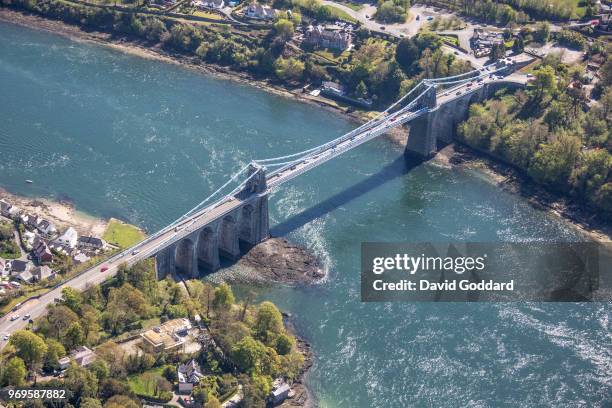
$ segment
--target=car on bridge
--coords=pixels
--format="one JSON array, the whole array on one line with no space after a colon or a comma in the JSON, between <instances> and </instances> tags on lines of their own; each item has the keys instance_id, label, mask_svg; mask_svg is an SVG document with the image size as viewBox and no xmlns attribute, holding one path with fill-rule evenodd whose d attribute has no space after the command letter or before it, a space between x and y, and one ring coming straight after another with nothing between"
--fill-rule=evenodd
<instances>
[{"instance_id":1,"label":"car on bridge","mask_svg":"<svg viewBox=\"0 0 612 408\"><path fill-rule=\"evenodd\" d=\"M108 265L105 265L101 267L101 272L104 272L108 270L109 269Z\"/></svg>"},{"instance_id":2,"label":"car on bridge","mask_svg":"<svg viewBox=\"0 0 612 408\"><path fill-rule=\"evenodd\" d=\"M19 319L20 315L19 317L19 314L17 314L13 315L10 319L10 321L14 321L18 319Z\"/></svg>"}]
</instances>

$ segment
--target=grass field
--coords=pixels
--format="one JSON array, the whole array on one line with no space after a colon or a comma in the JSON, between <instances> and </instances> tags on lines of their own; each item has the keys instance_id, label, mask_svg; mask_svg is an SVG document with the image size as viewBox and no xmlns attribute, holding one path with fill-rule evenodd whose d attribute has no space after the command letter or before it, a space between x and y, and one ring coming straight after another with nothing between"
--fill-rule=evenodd
<instances>
[{"instance_id":1,"label":"grass field","mask_svg":"<svg viewBox=\"0 0 612 408\"><path fill-rule=\"evenodd\" d=\"M203 11L198 10L193 13L194 16L196 16L210 19L219 20L223 19L223 17L221 15L214 13Z\"/></svg>"},{"instance_id":2,"label":"grass field","mask_svg":"<svg viewBox=\"0 0 612 408\"><path fill-rule=\"evenodd\" d=\"M134 375L128 377L128 383L131 390L138 395L153 397L159 397L154 392L155 384L148 380L152 375L161 377L165 366L160 366L144 372L140 374Z\"/></svg>"},{"instance_id":3,"label":"grass field","mask_svg":"<svg viewBox=\"0 0 612 408\"><path fill-rule=\"evenodd\" d=\"M109 243L123 248L127 248L135 244L145 238L145 235L143 231L133 225L127 224L115 219L111 219L103 236L103 239Z\"/></svg>"}]
</instances>

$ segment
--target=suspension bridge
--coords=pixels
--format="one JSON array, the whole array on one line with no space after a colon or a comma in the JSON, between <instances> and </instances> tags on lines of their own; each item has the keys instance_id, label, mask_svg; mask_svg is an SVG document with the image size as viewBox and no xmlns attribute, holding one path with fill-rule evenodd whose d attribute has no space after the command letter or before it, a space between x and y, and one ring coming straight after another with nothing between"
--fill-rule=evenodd
<instances>
[{"instance_id":1,"label":"suspension bridge","mask_svg":"<svg viewBox=\"0 0 612 408\"><path fill-rule=\"evenodd\" d=\"M78 290L99 284L115 274L122 263L130 265L147 258L155 257L158 280L175 271L185 277L197 277L201 269L215 272L220 266L220 257L235 260L241 256L240 242L255 246L269 237L268 212L268 197L277 188L296 177L332 159L397 127L410 123L410 132L405 153L427 158L435 153L437 140L450 141L455 124L466 118L468 106L474 102L481 102L502 88L524 86L527 81L526 76L513 73L518 64L508 59L473 71L443 78L422 80L409 92L370 121L343 135L319 146L278 157L254 160L229 177L223 185L179 218L134 246L117 254L40 296L28 299L21 307L21 313L35 318L45 313L46 306L61 296L62 289L68 286ZM8 314L0 322L0 331L7 333L23 327L27 322L21 319L10 320ZM6 341L0 340L0 349Z\"/></svg>"}]
</instances>

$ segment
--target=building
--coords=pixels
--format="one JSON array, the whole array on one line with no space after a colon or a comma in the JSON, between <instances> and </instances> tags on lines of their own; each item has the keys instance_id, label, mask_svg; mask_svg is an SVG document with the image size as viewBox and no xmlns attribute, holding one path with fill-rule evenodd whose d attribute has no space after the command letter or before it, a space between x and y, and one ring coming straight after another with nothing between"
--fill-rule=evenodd
<instances>
[{"instance_id":1,"label":"building","mask_svg":"<svg viewBox=\"0 0 612 408\"><path fill-rule=\"evenodd\" d=\"M35 281L41 281L49 279L54 277L56 275L55 274L51 268L45 265L41 266L39 266L34 268L32 271L32 275Z\"/></svg>"},{"instance_id":2,"label":"building","mask_svg":"<svg viewBox=\"0 0 612 408\"><path fill-rule=\"evenodd\" d=\"M70 357L75 360L78 365L82 367L85 367L92 363L96 359L96 355L92 350L85 346L80 346L71 353Z\"/></svg>"},{"instance_id":3,"label":"building","mask_svg":"<svg viewBox=\"0 0 612 408\"><path fill-rule=\"evenodd\" d=\"M77 246L80 248L92 250L102 250L106 248L107 243L102 239L97 237L89 236L78 236Z\"/></svg>"},{"instance_id":4,"label":"building","mask_svg":"<svg viewBox=\"0 0 612 408\"><path fill-rule=\"evenodd\" d=\"M57 234L57 230L54 224L51 222L45 219L40 219L36 227L40 233L44 236L48 238L50 238L56 235Z\"/></svg>"},{"instance_id":5,"label":"building","mask_svg":"<svg viewBox=\"0 0 612 408\"><path fill-rule=\"evenodd\" d=\"M372 104L372 100L368 99L350 97L346 92L342 85L334 82L329 81L325 81L322 85L320 93L325 96L334 99L339 100L355 105L367 108L371 108Z\"/></svg>"},{"instance_id":6,"label":"building","mask_svg":"<svg viewBox=\"0 0 612 408\"><path fill-rule=\"evenodd\" d=\"M203 375L197 362L193 359L188 362L184 364L179 364L177 369L177 373L179 385L179 393L188 394L192 391L194 384L198 384Z\"/></svg>"},{"instance_id":7,"label":"building","mask_svg":"<svg viewBox=\"0 0 612 408\"><path fill-rule=\"evenodd\" d=\"M503 33L499 32L494 32L484 31L483 29L475 28L472 36L470 39L470 45L474 53L475 57L479 58L481 57L485 57L489 55L494 44L495 45L504 44Z\"/></svg>"},{"instance_id":8,"label":"building","mask_svg":"<svg viewBox=\"0 0 612 408\"><path fill-rule=\"evenodd\" d=\"M64 233L57 238L54 242L67 248L72 249L76 247L78 238L77 232L73 227L69 227Z\"/></svg>"},{"instance_id":9,"label":"building","mask_svg":"<svg viewBox=\"0 0 612 408\"><path fill-rule=\"evenodd\" d=\"M27 262L19 260L12 260L6 262L11 273L14 276L29 269L31 264Z\"/></svg>"},{"instance_id":10,"label":"building","mask_svg":"<svg viewBox=\"0 0 612 408\"><path fill-rule=\"evenodd\" d=\"M17 278L23 282L26 283L30 284L31 283L34 281L34 277L31 271L29 270L27 270L22 272L17 275Z\"/></svg>"},{"instance_id":11,"label":"building","mask_svg":"<svg viewBox=\"0 0 612 408\"><path fill-rule=\"evenodd\" d=\"M193 4L197 7L201 9L220 9L224 7L225 5L224 0L198 0Z\"/></svg>"},{"instance_id":12,"label":"building","mask_svg":"<svg viewBox=\"0 0 612 408\"><path fill-rule=\"evenodd\" d=\"M348 31L342 30L330 30L320 25L316 26L317 27L310 26L307 31L304 38L304 43L320 48L328 48L341 50L345 50L351 45L352 39L351 35Z\"/></svg>"},{"instance_id":13,"label":"building","mask_svg":"<svg viewBox=\"0 0 612 408\"><path fill-rule=\"evenodd\" d=\"M53 255L50 250L46 243L41 239L36 239L33 245L32 253L34 257L35 257L39 264L45 264L53 262Z\"/></svg>"},{"instance_id":14,"label":"building","mask_svg":"<svg viewBox=\"0 0 612 408\"><path fill-rule=\"evenodd\" d=\"M61 370L65 370L70 364L70 358L68 357L64 357L58 360L59 368Z\"/></svg>"},{"instance_id":15,"label":"building","mask_svg":"<svg viewBox=\"0 0 612 408\"><path fill-rule=\"evenodd\" d=\"M184 340L182 337L186 335L188 331L192 326L188 319L184 318L170 320L155 328L148 330L141 334L143 347L151 352L170 351L179 349L184 344Z\"/></svg>"},{"instance_id":16,"label":"building","mask_svg":"<svg viewBox=\"0 0 612 408\"><path fill-rule=\"evenodd\" d=\"M0 215L13 219L17 217L20 214L21 210L17 207L6 201L2 199L0 199Z\"/></svg>"},{"instance_id":17,"label":"building","mask_svg":"<svg viewBox=\"0 0 612 408\"><path fill-rule=\"evenodd\" d=\"M281 404L284 400L288 398L290 390L289 385L283 380L279 378L273 382L272 389L268 398L269 398L270 403L274 406Z\"/></svg>"},{"instance_id":18,"label":"building","mask_svg":"<svg viewBox=\"0 0 612 408\"><path fill-rule=\"evenodd\" d=\"M257 19L270 20L275 18L276 14L276 10L268 6L262 5L256 2L252 2L247 8L245 15L250 18Z\"/></svg>"}]
</instances>

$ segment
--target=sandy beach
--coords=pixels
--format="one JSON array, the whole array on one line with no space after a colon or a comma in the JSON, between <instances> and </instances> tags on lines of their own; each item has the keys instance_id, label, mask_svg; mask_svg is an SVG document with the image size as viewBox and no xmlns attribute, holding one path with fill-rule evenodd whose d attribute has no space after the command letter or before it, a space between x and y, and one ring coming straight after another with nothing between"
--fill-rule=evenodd
<instances>
[{"instance_id":1,"label":"sandy beach","mask_svg":"<svg viewBox=\"0 0 612 408\"><path fill-rule=\"evenodd\" d=\"M25 212L38 215L51 221L55 224L59 231L63 231L69 227L73 227L81 235L85 235L102 236L108 224L108 221L85 214L76 210L72 204L67 202L58 202L43 198L36 198L34 199L15 195L1 188L0 189L0 199L3 199L16 206Z\"/></svg>"}]
</instances>

